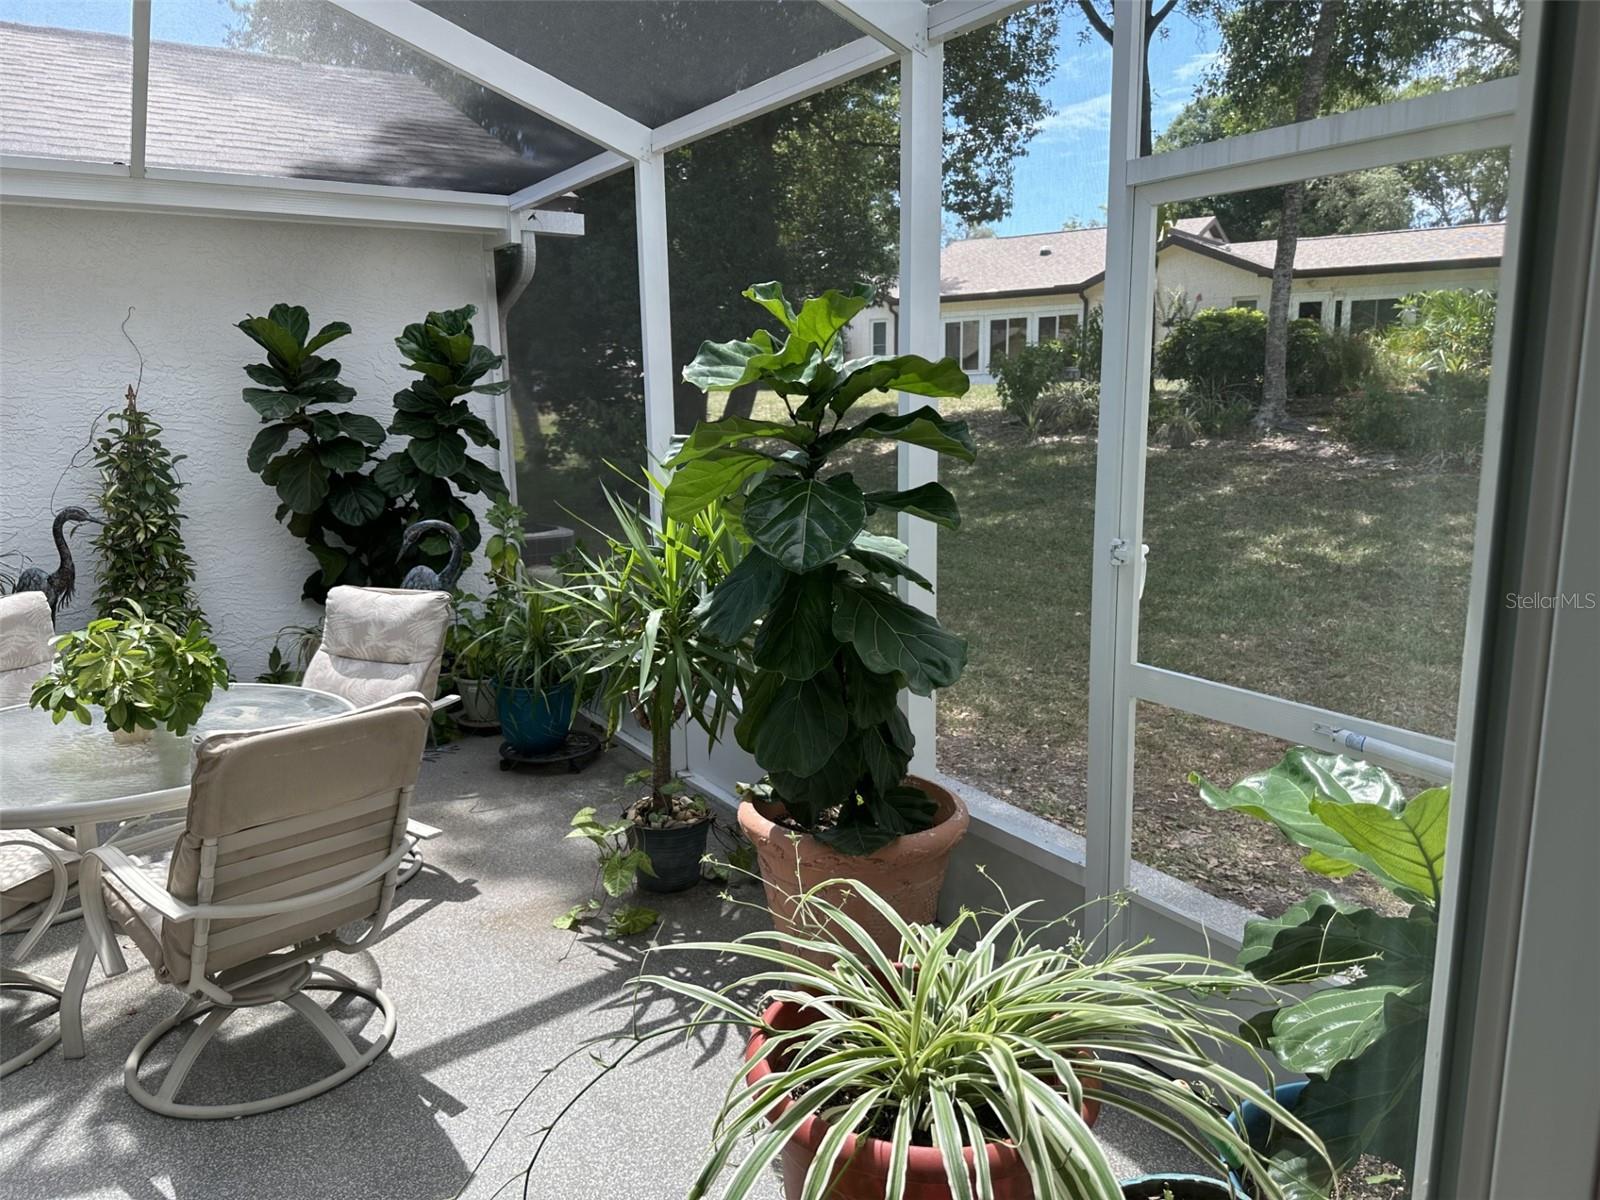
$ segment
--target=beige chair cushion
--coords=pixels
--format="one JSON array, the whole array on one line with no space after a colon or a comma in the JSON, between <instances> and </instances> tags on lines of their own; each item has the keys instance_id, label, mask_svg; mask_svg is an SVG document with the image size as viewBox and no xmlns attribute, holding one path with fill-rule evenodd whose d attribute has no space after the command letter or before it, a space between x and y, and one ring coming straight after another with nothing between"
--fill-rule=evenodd
<instances>
[{"instance_id":1,"label":"beige chair cushion","mask_svg":"<svg viewBox=\"0 0 1600 1200\"><path fill-rule=\"evenodd\" d=\"M400 810L401 789L414 786L432 711L419 696L409 694L382 706L320 722L264 732L222 734L206 738L198 748L185 826L166 862L165 889L179 900L198 904L205 842L215 838L217 851L211 902L276 900L320 890L376 866L391 853L404 818ZM272 916L208 922L207 976L322 937L377 914L384 886L382 879L349 894L313 907ZM165 920L143 909L108 876L105 890L108 913L138 945L160 977L185 987L191 976L197 922Z\"/></svg>"},{"instance_id":2,"label":"beige chair cushion","mask_svg":"<svg viewBox=\"0 0 1600 1200\"><path fill-rule=\"evenodd\" d=\"M53 655L50 645L54 632L48 601L41 592L24 592L0 597L0 706L27 703L33 684L48 672Z\"/></svg>"},{"instance_id":3,"label":"beige chair cushion","mask_svg":"<svg viewBox=\"0 0 1600 1200\"><path fill-rule=\"evenodd\" d=\"M340 695L359 707L415 690L431 700L436 693L446 634L451 618L449 593L339 586L328 594L322 641L306 671L303 685Z\"/></svg>"},{"instance_id":4,"label":"beige chair cushion","mask_svg":"<svg viewBox=\"0 0 1600 1200\"><path fill-rule=\"evenodd\" d=\"M0 845L0 921L8 920L19 912L48 900L53 893L55 881L53 871L42 853L17 844ZM78 856L73 852L61 848L30 831L20 830L0 830L0 840L9 843L24 842L48 848L64 861L69 884L76 883L78 871Z\"/></svg>"}]
</instances>

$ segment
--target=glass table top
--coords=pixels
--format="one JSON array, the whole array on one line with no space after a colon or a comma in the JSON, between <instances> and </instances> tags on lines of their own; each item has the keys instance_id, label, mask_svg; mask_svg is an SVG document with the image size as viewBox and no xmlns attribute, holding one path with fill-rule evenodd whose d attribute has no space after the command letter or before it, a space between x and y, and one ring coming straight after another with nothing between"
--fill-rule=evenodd
<instances>
[{"instance_id":1,"label":"glass table top","mask_svg":"<svg viewBox=\"0 0 1600 1200\"><path fill-rule=\"evenodd\" d=\"M144 744L118 744L96 708L94 723L86 726L69 717L57 726L45 711L22 706L0 709L0 811L15 819L24 810L93 804L188 786L194 738L198 735L263 728L323 719L351 710L353 705L336 695L297 687L239 682L213 696L197 726L181 737L158 728Z\"/></svg>"}]
</instances>

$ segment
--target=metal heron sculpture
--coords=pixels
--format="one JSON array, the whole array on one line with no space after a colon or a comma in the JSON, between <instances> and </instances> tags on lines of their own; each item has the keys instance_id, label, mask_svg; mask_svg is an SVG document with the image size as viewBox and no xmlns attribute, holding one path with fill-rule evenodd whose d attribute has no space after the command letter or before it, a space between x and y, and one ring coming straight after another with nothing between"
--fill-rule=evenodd
<instances>
[{"instance_id":1,"label":"metal heron sculpture","mask_svg":"<svg viewBox=\"0 0 1600 1200\"><path fill-rule=\"evenodd\" d=\"M50 608L53 620L59 606L70 602L75 591L76 571L65 528L70 523L75 527L81 523L102 524L80 506L68 506L56 513L52 526L52 533L58 554L58 567L48 575L39 567L28 567L17 576L14 593L36 591L44 593Z\"/></svg>"},{"instance_id":2,"label":"metal heron sculpture","mask_svg":"<svg viewBox=\"0 0 1600 1200\"><path fill-rule=\"evenodd\" d=\"M450 546L449 558L443 570L437 572L425 565L415 565L404 575L401 586L404 590L451 591L460 576L462 565L463 547L460 533L452 524L438 520L422 520L411 525L405 532L397 559L401 559L427 533L439 533L446 537Z\"/></svg>"}]
</instances>

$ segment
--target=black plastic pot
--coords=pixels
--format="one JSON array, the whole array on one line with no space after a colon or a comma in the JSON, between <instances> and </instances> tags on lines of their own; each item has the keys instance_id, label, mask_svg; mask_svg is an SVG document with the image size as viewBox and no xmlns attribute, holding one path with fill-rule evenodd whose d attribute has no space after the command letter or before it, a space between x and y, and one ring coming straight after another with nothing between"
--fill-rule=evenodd
<instances>
[{"instance_id":1,"label":"black plastic pot","mask_svg":"<svg viewBox=\"0 0 1600 1200\"><path fill-rule=\"evenodd\" d=\"M1231 1189L1228 1183L1218 1179L1188 1174L1145 1175L1136 1179L1122 1181L1121 1188L1125 1200L1147 1200L1164 1197L1164 1189L1169 1190L1172 1200L1237 1200L1241 1193Z\"/></svg>"},{"instance_id":2,"label":"black plastic pot","mask_svg":"<svg viewBox=\"0 0 1600 1200\"><path fill-rule=\"evenodd\" d=\"M678 892L693 887L701 879L701 861L706 851L708 833L712 822L709 817L693 825L659 828L635 825L631 831L636 846L644 851L650 859L654 874L639 872L638 883L643 890L656 893Z\"/></svg>"}]
</instances>

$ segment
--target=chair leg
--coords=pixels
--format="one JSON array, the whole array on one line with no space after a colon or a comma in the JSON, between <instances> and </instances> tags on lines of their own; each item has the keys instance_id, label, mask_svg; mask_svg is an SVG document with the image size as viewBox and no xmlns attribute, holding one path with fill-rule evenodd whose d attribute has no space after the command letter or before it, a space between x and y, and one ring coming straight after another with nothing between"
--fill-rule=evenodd
<instances>
[{"instance_id":1,"label":"chair leg","mask_svg":"<svg viewBox=\"0 0 1600 1200\"><path fill-rule=\"evenodd\" d=\"M63 1056L71 1060L84 1057L84 1037L82 1017L82 1003L90 971L96 959L96 952L89 934L86 930L81 938L63 990L60 1015Z\"/></svg>"},{"instance_id":2,"label":"chair leg","mask_svg":"<svg viewBox=\"0 0 1600 1200\"><path fill-rule=\"evenodd\" d=\"M0 969L0 988L36 992L52 997L55 1003L50 1006L58 1012L64 988L61 983L26 971L9 968ZM61 1041L62 1033L58 1018L56 1029L49 1035L0 1063L0 1078L4 1078L35 1060Z\"/></svg>"},{"instance_id":3,"label":"chair leg","mask_svg":"<svg viewBox=\"0 0 1600 1200\"><path fill-rule=\"evenodd\" d=\"M298 1089L255 1100L221 1104L193 1104L178 1102L176 1096L204 1048L233 1010L193 1000L139 1041L124 1065L125 1090L142 1106L162 1115L187 1119L222 1119L253 1115L287 1107L323 1093L355 1076L386 1052L397 1028L394 1005L381 989L365 987L334 970L317 966L305 987L280 1001L304 1018L309 1025L340 1056L340 1069ZM326 1011L305 994L314 990L359 995L373 1004L384 1018L381 1033L367 1049L360 1051ZM200 1022L189 1034L158 1089L153 1093L143 1085L138 1074L151 1049L170 1033L198 1017Z\"/></svg>"},{"instance_id":4,"label":"chair leg","mask_svg":"<svg viewBox=\"0 0 1600 1200\"><path fill-rule=\"evenodd\" d=\"M424 864L420 846L413 845L407 853L396 874L396 887L404 885L419 873Z\"/></svg>"}]
</instances>

